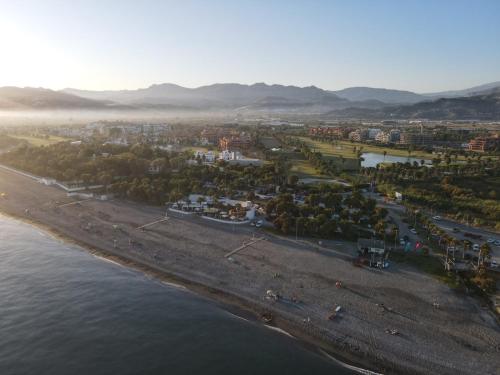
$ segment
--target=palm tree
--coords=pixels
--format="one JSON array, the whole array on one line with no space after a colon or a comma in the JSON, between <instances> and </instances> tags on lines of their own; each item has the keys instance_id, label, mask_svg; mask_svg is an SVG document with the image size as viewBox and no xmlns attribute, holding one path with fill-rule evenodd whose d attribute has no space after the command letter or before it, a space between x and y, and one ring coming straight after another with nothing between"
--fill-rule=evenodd
<instances>
[{"instance_id":1,"label":"palm tree","mask_svg":"<svg viewBox=\"0 0 500 375\"><path fill-rule=\"evenodd\" d=\"M485 260L490 258L491 256L491 248L488 243L483 243L485 244L481 245L478 260L478 267L480 263L481 264L485 264L484 263Z\"/></svg>"}]
</instances>

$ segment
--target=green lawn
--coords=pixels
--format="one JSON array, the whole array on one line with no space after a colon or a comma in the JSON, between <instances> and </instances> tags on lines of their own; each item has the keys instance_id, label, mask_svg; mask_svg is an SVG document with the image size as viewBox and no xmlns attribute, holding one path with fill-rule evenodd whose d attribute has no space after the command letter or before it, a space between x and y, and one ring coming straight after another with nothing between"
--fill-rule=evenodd
<instances>
[{"instance_id":1,"label":"green lawn","mask_svg":"<svg viewBox=\"0 0 500 375\"><path fill-rule=\"evenodd\" d=\"M61 137L54 136L50 136L46 139L27 135L17 135L9 134L10 137L19 139L24 140L30 143L31 145L36 146L45 146L61 142L68 141L69 139Z\"/></svg>"},{"instance_id":2,"label":"green lawn","mask_svg":"<svg viewBox=\"0 0 500 375\"><path fill-rule=\"evenodd\" d=\"M320 152L325 156L330 157L340 157L342 156L347 159L351 158L356 159L358 150L362 150L362 152L369 152L382 154L386 150L387 155L408 157L409 155L406 150L396 149L380 146L347 141L338 141L334 144L319 141L306 137L300 137L301 140L305 142L311 147ZM433 154L423 151L415 150L411 152L410 156L413 157L425 159L433 159ZM354 152L354 147L356 147L356 152Z\"/></svg>"},{"instance_id":3,"label":"green lawn","mask_svg":"<svg viewBox=\"0 0 500 375\"><path fill-rule=\"evenodd\" d=\"M316 171L316 169L309 161L305 160L294 160L290 171L291 173L296 175L300 178L325 178L327 177L323 175Z\"/></svg>"}]
</instances>

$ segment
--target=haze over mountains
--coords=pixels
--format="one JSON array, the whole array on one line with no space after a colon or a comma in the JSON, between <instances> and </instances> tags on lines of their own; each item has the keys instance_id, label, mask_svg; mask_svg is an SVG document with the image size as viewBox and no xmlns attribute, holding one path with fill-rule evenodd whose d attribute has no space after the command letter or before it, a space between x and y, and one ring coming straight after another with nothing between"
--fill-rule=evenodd
<instances>
[{"instance_id":1,"label":"haze over mountains","mask_svg":"<svg viewBox=\"0 0 500 375\"><path fill-rule=\"evenodd\" d=\"M147 88L132 90L91 91L68 88L60 91L56 91L39 88L26 88L6 87L0 88L0 110L108 110L119 111L123 110L198 113L220 112L235 113L294 113L324 115L332 117L367 118L418 118L441 119L500 119L499 103L500 81L462 90L437 93L419 94L407 91L365 87L353 87L335 91L324 90L314 86L304 87L277 85L258 83L251 85L233 84L216 84L194 88L187 88L169 83L153 85Z\"/></svg>"}]
</instances>

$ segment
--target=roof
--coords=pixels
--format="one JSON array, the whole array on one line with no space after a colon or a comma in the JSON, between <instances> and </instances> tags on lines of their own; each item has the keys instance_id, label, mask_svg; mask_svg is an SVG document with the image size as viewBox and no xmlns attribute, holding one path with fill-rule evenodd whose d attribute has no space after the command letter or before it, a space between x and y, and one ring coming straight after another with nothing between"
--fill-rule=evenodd
<instances>
[{"instance_id":1,"label":"roof","mask_svg":"<svg viewBox=\"0 0 500 375\"><path fill-rule=\"evenodd\" d=\"M385 247L385 242L381 240L360 238L359 240L358 238L358 247L365 248L375 248L384 249Z\"/></svg>"}]
</instances>

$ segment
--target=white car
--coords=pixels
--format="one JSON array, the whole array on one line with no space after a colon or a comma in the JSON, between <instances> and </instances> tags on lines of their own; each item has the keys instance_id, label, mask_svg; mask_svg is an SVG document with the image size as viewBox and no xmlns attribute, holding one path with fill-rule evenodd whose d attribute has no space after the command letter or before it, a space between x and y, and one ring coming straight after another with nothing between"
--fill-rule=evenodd
<instances>
[{"instance_id":1,"label":"white car","mask_svg":"<svg viewBox=\"0 0 500 375\"><path fill-rule=\"evenodd\" d=\"M495 246L500 246L500 240L496 240L494 243Z\"/></svg>"},{"instance_id":2,"label":"white car","mask_svg":"<svg viewBox=\"0 0 500 375\"><path fill-rule=\"evenodd\" d=\"M433 216L433 219L437 221L441 220L441 217L439 216Z\"/></svg>"},{"instance_id":3,"label":"white car","mask_svg":"<svg viewBox=\"0 0 500 375\"><path fill-rule=\"evenodd\" d=\"M478 244L474 244L472 248L474 252L475 251L479 251L480 247Z\"/></svg>"},{"instance_id":4,"label":"white car","mask_svg":"<svg viewBox=\"0 0 500 375\"><path fill-rule=\"evenodd\" d=\"M498 268L498 264L496 260L493 260L490 265L491 268Z\"/></svg>"},{"instance_id":5,"label":"white car","mask_svg":"<svg viewBox=\"0 0 500 375\"><path fill-rule=\"evenodd\" d=\"M259 228L263 225L263 221L262 220L258 220L255 226L258 228Z\"/></svg>"},{"instance_id":6,"label":"white car","mask_svg":"<svg viewBox=\"0 0 500 375\"><path fill-rule=\"evenodd\" d=\"M419 233L416 231L417 230L413 228L409 231L412 233L416 235L417 234Z\"/></svg>"},{"instance_id":7,"label":"white car","mask_svg":"<svg viewBox=\"0 0 500 375\"><path fill-rule=\"evenodd\" d=\"M403 239L400 240L400 245L403 246L406 244L406 241Z\"/></svg>"},{"instance_id":8,"label":"white car","mask_svg":"<svg viewBox=\"0 0 500 375\"><path fill-rule=\"evenodd\" d=\"M494 243L495 241L495 239L491 238L487 240L487 243Z\"/></svg>"}]
</instances>

